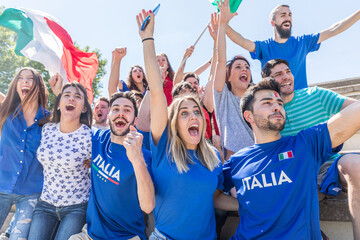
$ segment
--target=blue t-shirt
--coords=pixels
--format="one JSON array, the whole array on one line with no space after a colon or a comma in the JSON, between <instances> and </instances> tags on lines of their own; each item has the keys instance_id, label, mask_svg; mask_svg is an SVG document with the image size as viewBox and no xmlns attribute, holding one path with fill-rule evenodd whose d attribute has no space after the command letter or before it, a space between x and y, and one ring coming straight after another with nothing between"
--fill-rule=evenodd
<instances>
[{"instance_id":1,"label":"blue t-shirt","mask_svg":"<svg viewBox=\"0 0 360 240\"><path fill-rule=\"evenodd\" d=\"M10 115L5 121L2 130L0 142L0 192L3 193L24 195L28 195L36 193L41 193L43 184L43 169L37 158L36 152L40 144L42 127L38 126L38 121L42 119L50 113L42 107L39 107L38 111L34 119L34 124L28 127L22 111L13 119L14 115Z\"/></svg>"},{"instance_id":2,"label":"blue t-shirt","mask_svg":"<svg viewBox=\"0 0 360 240\"><path fill-rule=\"evenodd\" d=\"M126 150L122 145L111 143L110 130L104 131L98 130L93 132L92 145L91 184L91 191L87 209L86 220L88 227L88 233L90 237L96 240L101 239L128 239L137 235L142 239L146 239L144 232L145 228L143 215L139 205L136 179L132 165L128 159L126 154ZM149 165L151 156L149 151L143 149L143 155L145 160Z\"/></svg>"},{"instance_id":3,"label":"blue t-shirt","mask_svg":"<svg viewBox=\"0 0 360 240\"><path fill-rule=\"evenodd\" d=\"M295 37L291 36L285 43L279 43L275 41L271 38L267 40L263 41L255 41L255 52L250 52L250 54L253 59L257 59L261 61L261 65L262 67L270 60L278 58L283 59L288 61L290 66L291 71L294 76L294 88L295 90L304 88L308 87L306 73L306 57L309 52L317 51L321 45L317 43L320 35L318 32L318 34L304 35Z\"/></svg>"},{"instance_id":4,"label":"blue t-shirt","mask_svg":"<svg viewBox=\"0 0 360 240\"><path fill-rule=\"evenodd\" d=\"M152 162L151 166L155 191L155 195L156 205L154 211L155 227L164 235L169 239L183 240L186 239L200 239L204 240L211 239L216 239L216 232L214 211L213 196L215 189L223 189L223 177L221 164L219 159L219 166L215 168L212 172L202 165L197 158L197 152L194 150L188 150L192 160L194 161L194 165L189 165L189 169L187 172L179 173L175 164L171 161L167 155L169 148L167 145L168 136L166 127L159 142L156 146L151 138Z\"/></svg>"},{"instance_id":5,"label":"blue t-shirt","mask_svg":"<svg viewBox=\"0 0 360 240\"><path fill-rule=\"evenodd\" d=\"M224 166L225 190L235 186L239 205L240 221L235 234L231 239L304 239L321 240L321 235L319 221L319 209L316 180L319 167L326 160L329 153L333 151L330 137L326 122L299 132L296 136L283 137L277 141L261 144L257 144L241 150L232 156ZM334 149L334 151L339 151L341 147Z\"/></svg>"}]
</instances>

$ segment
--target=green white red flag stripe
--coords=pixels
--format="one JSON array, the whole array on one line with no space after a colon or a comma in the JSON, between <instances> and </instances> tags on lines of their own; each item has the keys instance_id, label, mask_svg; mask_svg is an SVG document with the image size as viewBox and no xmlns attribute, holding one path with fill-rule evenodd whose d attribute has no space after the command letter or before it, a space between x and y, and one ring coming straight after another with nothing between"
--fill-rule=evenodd
<instances>
[{"instance_id":1,"label":"green white red flag stripe","mask_svg":"<svg viewBox=\"0 0 360 240\"><path fill-rule=\"evenodd\" d=\"M279 160L281 160L279 161L291 158L293 158L293 154L292 151L288 151L286 152L281 153L277 156L279 156Z\"/></svg>"},{"instance_id":2,"label":"green white red flag stripe","mask_svg":"<svg viewBox=\"0 0 360 240\"><path fill-rule=\"evenodd\" d=\"M76 81L82 84L88 91L89 100L92 102L92 82L95 77L98 67L98 59L96 53L89 53L83 52L75 47L69 34L53 16L43 12L28 9L6 8L0 16L0 25L14 31L18 34L15 53L26 57L32 60L42 63L52 76L57 72L61 74L65 81Z\"/></svg>"}]
</instances>

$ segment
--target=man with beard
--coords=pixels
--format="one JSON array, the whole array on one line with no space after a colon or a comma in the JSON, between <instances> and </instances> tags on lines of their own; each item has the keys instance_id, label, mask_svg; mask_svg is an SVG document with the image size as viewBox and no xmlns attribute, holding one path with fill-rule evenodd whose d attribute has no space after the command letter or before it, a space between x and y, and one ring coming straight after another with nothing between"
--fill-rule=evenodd
<instances>
[{"instance_id":1,"label":"man with beard","mask_svg":"<svg viewBox=\"0 0 360 240\"><path fill-rule=\"evenodd\" d=\"M235 186L239 203L240 223L232 239L307 239L318 240L322 239L320 229L316 177L318 169L322 162L327 160L328 155L338 151L342 143L348 139L360 129L360 121L358 117L360 113L360 102L352 104L333 117L329 121L301 131L295 136L282 137L280 133L285 124L285 111L283 107L283 101L280 97L280 85L272 79L265 79L255 86L250 88L241 100L241 109L244 119L253 130L255 138L255 145L245 148L234 154L224 166L225 189Z\"/></svg>"},{"instance_id":2,"label":"man with beard","mask_svg":"<svg viewBox=\"0 0 360 240\"><path fill-rule=\"evenodd\" d=\"M260 60L262 67L271 59L279 58L287 60L289 63L296 80L295 85L295 90L307 87L306 68L306 57L309 52L317 51L320 47L320 43L330 38L339 34L347 29L360 19L360 10L319 33L315 34L296 36L291 36L292 22L292 14L288 5L281 5L274 8L270 14L270 22L274 29L274 37L264 41L252 41L243 37L242 35L236 32L228 25L226 32L229 38L234 42L249 51L252 58Z\"/></svg>"},{"instance_id":3,"label":"man with beard","mask_svg":"<svg viewBox=\"0 0 360 240\"><path fill-rule=\"evenodd\" d=\"M290 69L287 61L280 59L274 59L266 63L262 71L262 77L272 77L281 85L280 93L283 100L287 118L284 130L281 133L282 136L288 136L295 135L302 130L323 122L328 120L333 115L357 101L357 100L343 96L329 90L317 87L312 87L294 91L294 77ZM352 219L353 228L355 239L360 239L360 207L357 205L360 200L360 154L347 154L343 155L335 154L328 159L320 168L317 181L321 192L319 196L319 200L324 199L324 194L337 196L343 187L347 189L349 206Z\"/></svg>"},{"instance_id":4,"label":"man with beard","mask_svg":"<svg viewBox=\"0 0 360 240\"><path fill-rule=\"evenodd\" d=\"M101 97L95 102L94 107L94 118L95 120L93 125L91 126L96 128L98 129L105 130L107 130L109 127L108 122L108 118L107 118L109 111L109 100L105 97Z\"/></svg>"},{"instance_id":5,"label":"man with beard","mask_svg":"<svg viewBox=\"0 0 360 240\"><path fill-rule=\"evenodd\" d=\"M151 156L150 152L142 148L142 135L136 131L135 126L138 120L137 116L138 112L135 98L131 92L119 92L112 95L110 102L109 122L110 130L104 131L98 130L93 133L92 144L91 181L91 191L86 214L87 232L84 228L82 233L71 236L71 240L80 239L131 239L133 240L138 239L145 240L145 226L142 211L146 213L151 213L155 205L155 199L153 183L147 168Z\"/></svg>"}]
</instances>

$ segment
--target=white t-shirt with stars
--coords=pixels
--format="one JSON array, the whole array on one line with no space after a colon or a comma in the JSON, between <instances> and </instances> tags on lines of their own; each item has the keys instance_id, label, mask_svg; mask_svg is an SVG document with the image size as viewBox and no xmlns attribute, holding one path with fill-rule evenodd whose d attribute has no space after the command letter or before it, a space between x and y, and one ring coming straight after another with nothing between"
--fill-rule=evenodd
<instances>
[{"instance_id":1,"label":"white t-shirt with stars","mask_svg":"<svg viewBox=\"0 0 360 240\"><path fill-rule=\"evenodd\" d=\"M78 204L88 201L91 185L89 175L89 171L84 165L84 161L91 158L91 129L83 124L76 131L69 133L62 133L59 128L59 123L48 123L43 126L41 142L37 152L37 158L43 167L44 177L44 181L42 193L40 199L57 207Z\"/></svg>"}]
</instances>

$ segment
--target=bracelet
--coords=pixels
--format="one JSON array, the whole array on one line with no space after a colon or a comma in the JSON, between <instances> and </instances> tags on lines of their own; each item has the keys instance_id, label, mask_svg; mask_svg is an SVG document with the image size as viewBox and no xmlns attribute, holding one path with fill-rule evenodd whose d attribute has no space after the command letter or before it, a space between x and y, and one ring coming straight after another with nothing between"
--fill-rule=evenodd
<instances>
[{"instance_id":1,"label":"bracelet","mask_svg":"<svg viewBox=\"0 0 360 240\"><path fill-rule=\"evenodd\" d=\"M149 40L154 40L154 38L146 38L141 41L143 42Z\"/></svg>"}]
</instances>

